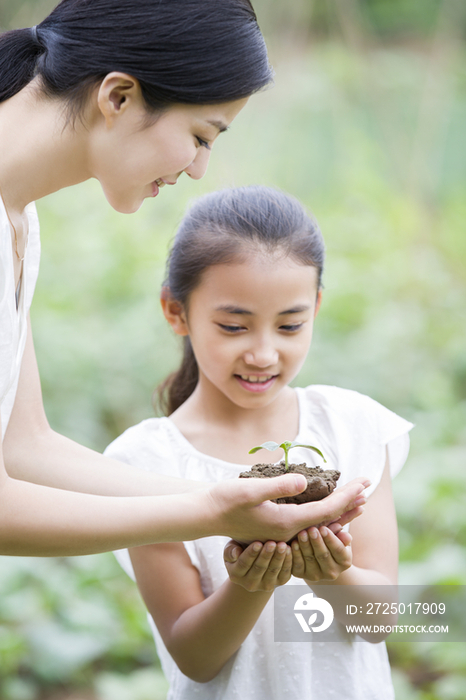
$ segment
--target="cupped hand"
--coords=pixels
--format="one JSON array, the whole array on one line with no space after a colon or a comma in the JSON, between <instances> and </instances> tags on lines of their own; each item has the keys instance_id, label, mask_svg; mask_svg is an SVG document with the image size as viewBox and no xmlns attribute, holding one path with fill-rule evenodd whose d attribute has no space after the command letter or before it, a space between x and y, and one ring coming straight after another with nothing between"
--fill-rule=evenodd
<instances>
[{"instance_id":1,"label":"cupped hand","mask_svg":"<svg viewBox=\"0 0 466 700\"><path fill-rule=\"evenodd\" d=\"M341 573L350 567L352 563L352 551L350 545L352 539L350 534L344 531L335 534L328 528L324 526L318 528L312 527L299 533L297 538L291 544L293 562L292 567L292 575L310 581L335 581Z\"/></svg>"},{"instance_id":2,"label":"cupped hand","mask_svg":"<svg viewBox=\"0 0 466 700\"><path fill-rule=\"evenodd\" d=\"M285 584L291 578L292 556L290 546L283 542L278 543L271 541L265 543L255 542L251 544L243 550L238 543L231 541L226 545L224 552L224 561L230 580L234 583L243 587L249 592L265 591L272 592L275 587Z\"/></svg>"},{"instance_id":3,"label":"cupped hand","mask_svg":"<svg viewBox=\"0 0 466 700\"><path fill-rule=\"evenodd\" d=\"M306 482L303 476L289 474L271 479L238 479L219 483L208 490L210 528L208 534L226 535L242 543L249 543L256 540L263 542L270 540L288 542L299 532L314 525L328 524L337 521L343 525L359 515L363 511L358 507L367 502L362 493L371 482L363 477L355 479L320 501L297 505L289 504L278 505L268 500L295 495L306 489Z\"/></svg>"}]
</instances>

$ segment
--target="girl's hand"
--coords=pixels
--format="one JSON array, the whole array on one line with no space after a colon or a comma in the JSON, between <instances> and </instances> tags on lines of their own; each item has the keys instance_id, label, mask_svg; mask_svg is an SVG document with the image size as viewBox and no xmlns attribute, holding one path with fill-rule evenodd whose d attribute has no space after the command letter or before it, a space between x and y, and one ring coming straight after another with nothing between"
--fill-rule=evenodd
<instances>
[{"instance_id":1,"label":"girl's hand","mask_svg":"<svg viewBox=\"0 0 466 700\"><path fill-rule=\"evenodd\" d=\"M286 543L269 541L264 544L260 542L254 542L242 551L241 546L231 540L224 549L224 561L230 580L234 583L241 586L250 592L264 591L271 592L278 586L285 584L291 577L292 558L291 549Z\"/></svg>"},{"instance_id":2,"label":"girl's hand","mask_svg":"<svg viewBox=\"0 0 466 700\"><path fill-rule=\"evenodd\" d=\"M291 543L292 555L292 575L310 581L336 580L340 574L352 565L352 552L349 545L352 539L348 532L340 531L337 536L327 527L312 527L299 533L297 539Z\"/></svg>"}]
</instances>

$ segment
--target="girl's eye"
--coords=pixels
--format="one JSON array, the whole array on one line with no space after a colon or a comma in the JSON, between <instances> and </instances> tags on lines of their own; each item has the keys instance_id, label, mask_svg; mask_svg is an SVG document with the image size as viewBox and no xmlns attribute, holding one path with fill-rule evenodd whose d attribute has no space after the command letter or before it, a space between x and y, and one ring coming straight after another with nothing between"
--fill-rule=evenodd
<instances>
[{"instance_id":1,"label":"girl's eye","mask_svg":"<svg viewBox=\"0 0 466 700\"><path fill-rule=\"evenodd\" d=\"M280 330L283 330L287 332L295 332L301 329L303 325L303 323L296 323L298 324L294 324L284 325L280 326Z\"/></svg>"},{"instance_id":2,"label":"girl's eye","mask_svg":"<svg viewBox=\"0 0 466 700\"><path fill-rule=\"evenodd\" d=\"M208 142L199 137L196 136L197 142L198 140L199 145L209 150L211 150L211 147Z\"/></svg>"},{"instance_id":3,"label":"girl's eye","mask_svg":"<svg viewBox=\"0 0 466 700\"><path fill-rule=\"evenodd\" d=\"M243 328L239 326L233 326L221 324L219 322L218 326L224 331L228 333L236 333L242 330L243 330Z\"/></svg>"}]
</instances>

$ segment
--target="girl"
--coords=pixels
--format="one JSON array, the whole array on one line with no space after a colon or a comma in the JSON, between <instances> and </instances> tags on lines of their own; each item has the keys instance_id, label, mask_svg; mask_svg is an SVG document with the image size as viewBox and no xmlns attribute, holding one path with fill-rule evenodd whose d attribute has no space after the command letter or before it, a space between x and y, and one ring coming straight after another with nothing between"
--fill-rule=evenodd
<instances>
[{"instance_id":1,"label":"girl","mask_svg":"<svg viewBox=\"0 0 466 700\"><path fill-rule=\"evenodd\" d=\"M351 635L336 631L336 644L273 643L272 589L288 580L291 572L317 590L321 580L333 585L395 584L397 573L397 531L389 478L401 468L407 455L410 424L366 396L348 390L318 385L295 390L289 386L305 361L312 338L314 319L320 306L324 246L319 229L295 199L263 186L217 192L199 200L181 223L169 257L167 278L161 297L165 317L184 342L183 365L160 388L168 417L147 420L123 433L106 451L109 455L149 471L215 481L234 477L258 459L247 450L267 440L295 439L320 446L331 466L340 470L343 483L363 472L373 481L364 515L351 523L351 534L334 535L330 528L308 528L292 543L253 543L240 557L227 555L229 579L221 558L226 539L217 537L180 544L154 545L116 554L126 571L136 579L148 609L163 668L171 685L169 700L254 698L327 700L331 698L387 700L393 696L385 644L353 643ZM293 461L310 461L313 453L296 449Z\"/></svg>"},{"instance_id":2,"label":"girl","mask_svg":"<svg viewBox=\"0 0 466 700\"><path fill-rule=\"evenodd\" d=\"M265 505L257 509L256 504L285 490L295 493L304 487L302 480L284 479L267 486L257 483L198 490L201 485L154 475L135 474L53 432L45 419L28 315L39 267L39 227L33 201L66 186L97 177L110 204L119 212L135 212L146 197L157 197L164 184L175 184L182 172L194 179L203 177L214 141L228 126L250 96L272 80L265 47L250 0L63 0L39 26L4 33L0 38L0 418L2 449L0 453L0 554L31 555L66 555L98 552L120 546L229 533L241 538L291 535L306 524L337 517L350 508L362 486L355 483L324 509L309 508L306 514Z\"/></svg>"}]
</instances>

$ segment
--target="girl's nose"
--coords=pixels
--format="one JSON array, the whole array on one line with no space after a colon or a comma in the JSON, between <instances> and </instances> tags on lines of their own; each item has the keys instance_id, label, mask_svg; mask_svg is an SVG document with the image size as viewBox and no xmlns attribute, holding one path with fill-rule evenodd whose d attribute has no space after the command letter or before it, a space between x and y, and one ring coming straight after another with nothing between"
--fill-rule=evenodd
<instances>
[{"instance_id":1,"label":"girl's nose","mask_svg":"<svg viewBox=\"0 0 466 700\"><path fill-rule=\"evenodd\" d=\"M247 365L262 369L270 367L277 364L279 357L278 353L273 346L261 345L251 349L244 354L244 360Z\"/></svg>"},{"instance_id":2,"label":"girl's nose","mask_svg":"<svg viewBox=\"0 0 466 700\"><path fill-rule=\"evenodd\" d=\"M208 165L211 151L204 147L200 147L198 150L194 159L188 167L184 169L184 172L190 177L195 180L200 179L204 176L207 170Z\"/></svg>"}]
</instances>

